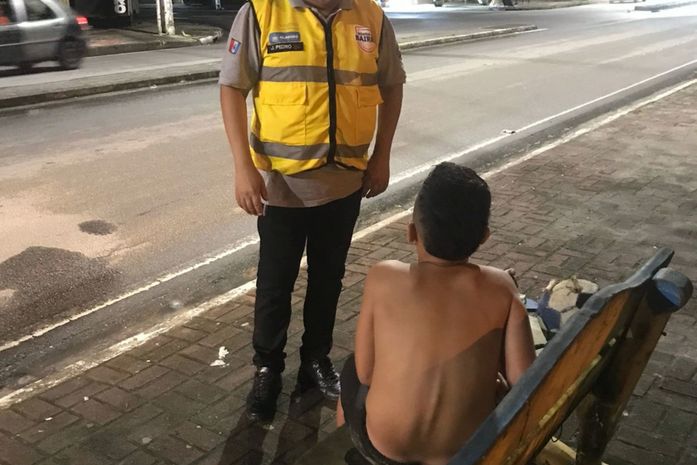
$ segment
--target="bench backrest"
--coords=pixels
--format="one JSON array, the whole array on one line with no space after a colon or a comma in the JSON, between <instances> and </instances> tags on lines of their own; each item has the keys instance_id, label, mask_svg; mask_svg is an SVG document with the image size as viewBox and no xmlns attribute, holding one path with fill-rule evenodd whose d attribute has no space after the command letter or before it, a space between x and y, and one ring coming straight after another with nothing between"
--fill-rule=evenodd
<instances>
[{"instance_id":1,"label":"bench backrest","mask_svg":"<svg viewBox=\"0 0 697 465\"><path fill-rule=\"evenodd\" d=\"M626 282L602 289L587 301L553 338L531 367L448 465L526 465L542 449L562 423L583 400L583 407L577 464L599 464L607 443L614 433L617 422L672 312L683 306L692 294L692 284L681 274L666 268L674 254L670 249L662 249Z\"/></svg>"}]
</instances>

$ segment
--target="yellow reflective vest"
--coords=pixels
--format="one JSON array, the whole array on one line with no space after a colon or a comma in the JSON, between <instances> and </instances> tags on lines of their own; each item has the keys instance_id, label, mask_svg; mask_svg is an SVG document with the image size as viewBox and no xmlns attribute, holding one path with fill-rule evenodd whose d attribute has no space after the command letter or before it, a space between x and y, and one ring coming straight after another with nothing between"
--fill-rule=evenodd
<instances>
[{"instance_id":1,"label":"yellow reflective vest","mask_svg":"<svg viewBox=\"0 0 697 465\"><path fill-rule=\"evenodd\" d=\"M326 23L309 8L295 8L286 0L251 0L260 33L260 51L261 61L260 80L253 93L254 112L251 125L250 146L255 166L260 169L290 175L317 168L332 162L351 169L366 170L369 146L375 133L377 107L382 101L377 82L377 62L384 12L371 0L354 0L353 9L341 10Z\"/></svg>"}]
</instances>

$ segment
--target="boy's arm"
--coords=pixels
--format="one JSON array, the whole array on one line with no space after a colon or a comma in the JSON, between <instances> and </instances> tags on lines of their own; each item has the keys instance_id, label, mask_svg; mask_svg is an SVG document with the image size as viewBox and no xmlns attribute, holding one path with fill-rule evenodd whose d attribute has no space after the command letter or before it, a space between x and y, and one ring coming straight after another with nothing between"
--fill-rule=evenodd
<instances>
[{"instance_id":1,"label":"boy's arm","mask_svg":"<svg viewBox=\"0 0 697 465\"><path fill-rule=\"evenodd\" d=\"M375 356L374 352L375 348L374 343L374 312L373 303L376 284L375 266L369 272L366 278L362 302L358 319L355 342L355 354L356 368L359 381L364 385L371 385Z\"/></svg>"},{"instance_id":2,"label":"boy's arm","mask_svg":"<svg viewBox=\"0 0 697 465\"><path fill-rule=\"evenodd\" d=\"M365 283L362 302L359 314L356 333L355 344L355 359L357 375L361 384L366 385L371 385L374 362L374 337L373 308L372 303L375 283L374 274L374 267L369 272ZM340 398L337 403L337 412L336 425L341 428L345 422L343 409Z\"/></svg>"},{"instance_id":3,"label":"boy's arm","mask_svg":"<svg viewBox=\"0 0 697 465\"><path fill-rule=\"evenodd\" d=\"M512 298L508 318L505 329L504 342L504 360L505 378L510 385L514 385L536 358L532 334L526 309L520 301L517 289L511 281L510 285Z\"/></svg>"}]
</instances>

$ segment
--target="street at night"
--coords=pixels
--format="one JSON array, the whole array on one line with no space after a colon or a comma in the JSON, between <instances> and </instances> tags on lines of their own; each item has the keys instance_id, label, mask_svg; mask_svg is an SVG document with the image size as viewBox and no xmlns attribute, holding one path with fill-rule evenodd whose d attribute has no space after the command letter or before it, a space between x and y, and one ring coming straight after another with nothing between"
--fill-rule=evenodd
<instances>
[{"instance_id":1,"label":"street at night","mask_svg":"<svg viewBox=\"0 0 697 465\"><path fill-rule=\"evenodd\" d=\"M251 285L256 275L258 243L256 220L236 205L233 161L220 117L219 87L214 77L190 82L146 87L0 109L0 394L9 395L29 383L39 381L139 334L146 340L154 327L178 327L187 313L233 301L232 290ZM522 11L498 11L476 6L386 8L400 44L477 31L529 26L528 30L487 39L408 49L401 54L407 75L403 110L392 149L390 186L385 194L363 202L357 233L411 206L417 189L432 166L440 161L455 161L485 173L583 130L594 131L601 119L697 76L697 5L658 11L634 11L634 3L596 3L569 8ZM77 71L57 71L51 63L38 64L27 74L0 67L0 91L20 94L30 88L135 79L139 76L166 74L176 67L186 73L207 67L215 70L228 46L226 38L235 10L214 11L200 7L177 7L174 20L198 21L226 30L216 44L88 57ZM681 226L694 245L694 210L686 211L688 226Z\"/></svg>"}]
</instances>

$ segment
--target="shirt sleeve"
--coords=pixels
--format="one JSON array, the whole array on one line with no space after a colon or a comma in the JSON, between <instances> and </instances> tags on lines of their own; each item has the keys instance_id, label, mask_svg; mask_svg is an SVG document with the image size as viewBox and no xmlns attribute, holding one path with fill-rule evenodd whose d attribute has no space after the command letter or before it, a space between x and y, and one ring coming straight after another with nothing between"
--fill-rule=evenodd
<instances>
[{"instance_id":1,"label":"shirt sleeve","mask_svg":"<svg viewBox=\"0 0 697 465\"><path fill-rule=\"evenodd\" d=\"M219 78L219 84L236 88L247 94L257 83L259 79L260 62L259 43L259 33L254 12L249 3L245 3L240 9L233 22L223 56Z\"/></svg>"},{"instance_id":2,"label":"shirt sleeve","mask_svg":"<svg viewBox=\"0 0 697 465\"><path fill-rule=\"evenodd\" d=\"M385 16L383 22L377 63L378 67L378 85L382 87L388 87L393 85L404 84L406 81L406 74L403 66L401 54L394 30L388 18Z\"/></svg>"}]
</instances>

